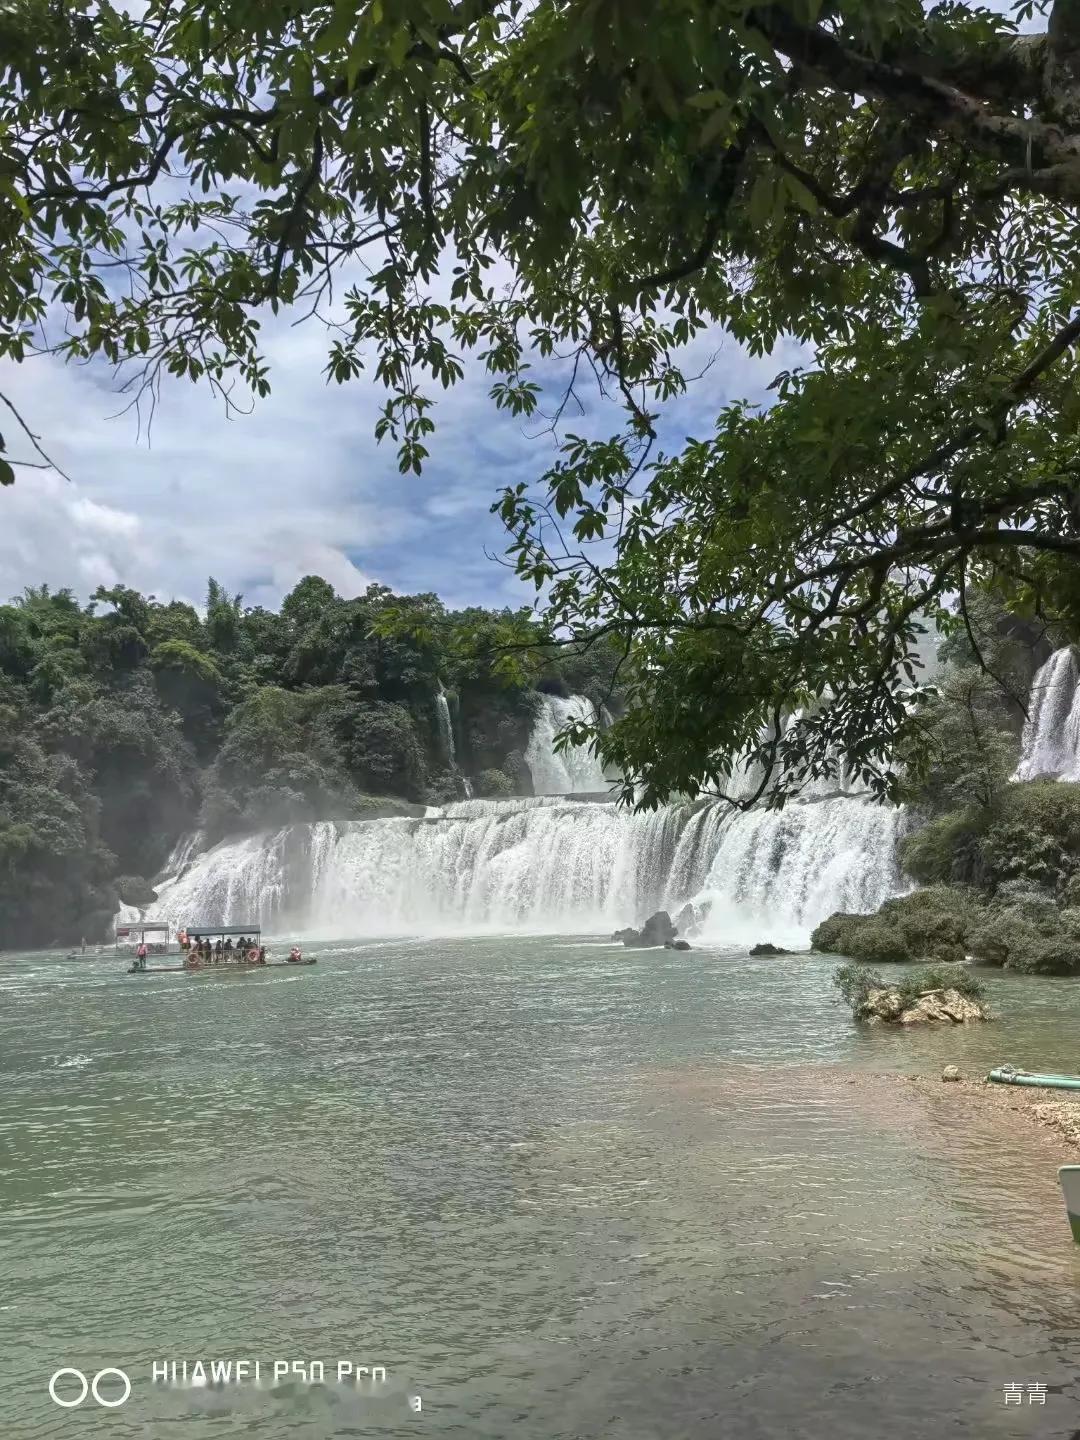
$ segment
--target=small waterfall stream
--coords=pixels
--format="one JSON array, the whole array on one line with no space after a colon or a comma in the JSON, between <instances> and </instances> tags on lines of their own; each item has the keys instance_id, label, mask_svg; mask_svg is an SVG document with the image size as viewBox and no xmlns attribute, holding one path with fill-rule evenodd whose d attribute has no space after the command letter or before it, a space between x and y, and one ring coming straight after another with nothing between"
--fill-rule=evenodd
<instances>
[{"instance_id":1,"label":"small waterfall stream","mask_svg":"<svg viewBox=\"0 0 1080 1440\"><path fill-rule=\"evenodd\" d=\"M601 761L586 747L568 746L557 752L553 744L555 736L568 724L580 720L590 724L597 724L597 711L589 700L579 694L565 698L545 694L541 696L525 758L532 777L534 793L538 795L603 794L610 789L610 781L605 777Z\"/></svg>"},{"instance_id":2,"label":"small waterfall stream","mask_svg":"<svg viewBox=\"0 0 1080 1440\"><path fill-rule=\"evenodd\" d=\"M470 779L458 769L452 717L445 691L440 683L435 699L437 723L444 755L449 769L459 779L466 798L472 798L472 784Z\"/></svg>"},{"instance_id":3,"label":"small waterfall stream","mask_svg":"<svg viewBox=\"0 0 1080 1440\"><path fill-rule=\"evenodd\" d=\"M1067 781L1080 781L1080 664L1075 647L1067 646L1054 652L1035 675L1029 696L1028 716L1023 729L1020 760L1013 778L1019 782L1047 777Z\"/></svg>"},{"instance_id":4,"label":"small waterfall stream","mask_svg":"<svg viewBox=\"0 0 1080 1440\"><path fill-rule=\"evenodd\" d=\"M451 716L449 706L444 689L441 685L435 699L437 722L445 758L450 769L456 769L456 750Z\"/></svg>"}]
</instances>

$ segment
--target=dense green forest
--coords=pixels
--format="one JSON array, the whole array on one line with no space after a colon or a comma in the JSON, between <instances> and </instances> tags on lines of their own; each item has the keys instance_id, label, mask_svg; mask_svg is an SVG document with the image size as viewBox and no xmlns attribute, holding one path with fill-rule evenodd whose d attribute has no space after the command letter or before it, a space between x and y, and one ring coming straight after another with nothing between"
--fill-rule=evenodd
<instances>
[{"instance_id":1,"label":"dense green forest","mask_svg":"<svg viewBox=\"0 0 1080 1440\"><path fill-rule=\"evenodd\" d=\"M28 589L0 612L0 946L64 943L104 933L118 902L147 903L151 884L180 834L199 825L210 840L295 820L367 818L461 797L461 776L450 764L438 723L435 697L444 692L454 720L459 764L481 796L531 792L524 756L539 691L606 699L617 658L602 642L572 653L545 648L527 611L447 610L434 594L401 597L375 584L360 598L342 599L323 579L308 576L285 598L278 613L248 606L210 579L204 613L177 600L165 603L127 588L101 589L84 605L69 590Z\"/></svg>"}]
</instances>

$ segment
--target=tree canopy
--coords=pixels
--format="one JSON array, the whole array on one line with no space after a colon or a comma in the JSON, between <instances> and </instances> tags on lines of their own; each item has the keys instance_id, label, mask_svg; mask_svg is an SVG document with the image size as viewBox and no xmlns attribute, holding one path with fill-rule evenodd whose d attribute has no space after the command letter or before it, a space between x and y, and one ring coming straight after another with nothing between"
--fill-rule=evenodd
<instances>
[{"instance_id":1,"label":"tree canopy","mask_svg":"<svg viewBox=\"0 0 1080 1440\"><path fill-rule=\"evenodd\" d=\"M19 360L38 349L121 364L134 401L154 395L163 374L209 380L230 403L271 383L259 343L263 312L289 306L327 326L327 374L338 383L369 375L388 390L376 433L397 445L401 469L421 469L431 439L433 396L460 378L468 351L490 374L492 404L523 417L543 413L562 439L559 460L545 475L513 483L499 502L518 572L539 590L550 636L618 641L630 705L598 742L640 804L723 786L736 756L761 761L774 800L844 763L881 796L898 794L897 757L919 712L918 629L929 617L964 624L969 587L1075 628L1080 615L1077 342L1080 337L1080 2L1022 0L1008 16L956 0L533 0L154 0L134 12L99 0L11 0L0 9L0 354ZM783 337L802 345L804 362L777 377L771 404L727 403L709 430L668 454L658 442L665 402L682 393L721 330L762 356ZM611 435L587 439L567 428L587 378L615 402ZM136 665L136 626L118 624L107 638L114 666ZM18 457L43 464L23 433Z\"/></svg>"}]
</instances>

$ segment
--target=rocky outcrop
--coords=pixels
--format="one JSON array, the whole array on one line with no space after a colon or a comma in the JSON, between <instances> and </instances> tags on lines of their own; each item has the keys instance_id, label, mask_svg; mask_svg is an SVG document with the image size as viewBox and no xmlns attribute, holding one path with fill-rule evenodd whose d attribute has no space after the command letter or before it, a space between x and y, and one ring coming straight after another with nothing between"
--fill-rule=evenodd
<instances>
[{"instance_id":1,"label":"rocky outcrop","mask_svg":"<svg viewBox=\"0 0 1080 1440\"><path fill-rule=\"evenodd\" d=\"M617 931L611 936L612 940L621 940L625 946L635 948L650 948L664 946L675 941L678 933L667 911L659 911L650 916L640 931L630 928Z\"/></svg>"},{"instance_id":2,"label":"rocky outcrop","mask_svg":"<svg viewBox=\"0 0 1080 1440\"><path fill-rule=\"evenodd\" d=\"M683 939L676 939L665 942L664 948L679 951L688 951L692 948L690 942Z\"/></svg>"},{"instance_id":3,"label":"rocky outcrop","mask_svg":"<svg viewBox=\"0 0 1080 1440\"><path fill-rule=\"evenodd\" d=\"M141 910L148 908L158 900L159 896L147 879L135 876L123 876L115 881L116 892L121 903L127 906Z\"/></svg>"},{"instance_id":4,"label":"rocky outcrop","mask_svg":"<svg viewBox=\"0 0 1080 1440\"><path fill-rule=\"evenodd\" d=\"M928 991L912 999L903 995L899 988L871 989L860 1009L859 1018L875 1023L897 1023L905 1026L928 1023L961 1024L988 1019L988 1012L982 1003L951 988Z\"/></svg>"},{"instance_id":5,"label":"rocky outcrop","mask_svg":"<svg viewBox=\"0 0 1080 1440\"><path fill-rule=\"evenodd\" d=\"M780 947L768 942L760 942L750 949L749 954L752 957L765 956L778 956L796 953L787 949Z\"/></svg>"},{"instance_id":6,"label":"rocky outcrop","mask_svg":"<svg viewBox=\"0 0 1080 1440\"><path fill-rule=\"evenodd\" d=\"M834 973L833 981L855 1019L872 1023L894 1023L904 1025L927 1023L961 1024L989 1018L984 988L969 966L961 965L933 965L905 974L895 982L883 979L880 973L860 964L845 964Z\"/></svg>"},{"instance_id":7,"label":"rocky outcrop","mask_svg":"<svg viewBox=\"0 0 1080 1440\"><path fill-rule=\"evenodd\" d=\"M966 957L965 939L974 916L980 908L977 900L963 889L938 886L915 891L884 903L876 914L864 915L836 912L814 930L810 941L815 950L842 955L864 963L906 963L924 961L959 963Z\"/></svg>"}]
</instances>

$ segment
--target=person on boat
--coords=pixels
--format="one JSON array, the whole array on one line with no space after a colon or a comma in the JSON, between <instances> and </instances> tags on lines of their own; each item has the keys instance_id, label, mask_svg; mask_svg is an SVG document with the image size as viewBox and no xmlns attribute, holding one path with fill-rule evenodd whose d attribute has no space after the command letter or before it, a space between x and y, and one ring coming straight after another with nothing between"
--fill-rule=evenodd
<instances>
[{"instance_id":1,"label":"person on boat","mask_svg":"<svg viewBox=\"0 0 1080 1440\"><path fill-rule=\"evenodd\" d=\"M233 943L231 937L227 937L224 943L223 952L227 957L231 957L233 950Z\"/></svg>"},{"instance_id":2,"label":"person on boat","mask_svg":"<svg viewBox=\"0 0 1080 1440\"><path fill-rule=\"evenodd\" d=\"M136 959L138 967L141 970L146 968L146 964L148 951L144 940L139 945L136 952Z\"/></svg>"},{"instance_id":3,"label":"person on boat","mask_svg":"<svg viewBox=\"0 0 1080 1440\"><path fill-rule=\"evenodd\" d=\"M302 952L299 946L294 945L291 950L290 954L288 958L288 963L300 963L302 960Z\"/></svg>"},{"instance_id":4,"label":"person on boat","mask_svg":"<svg viewBox=\"0 0 1080 1440\"><path fill-rule=\"evenodd\" d=\"M258 949L258 963L264 966L267 962L267 950L265 946L260 946Z\"/></svg>"},{"instance_id":5,"label":"person on boat","mask_svg":"<svg viewBox=\"0 0 1080 1440\"><path fill-rule=\"evenodd\" d=\"M220 963L223 957L224 949L223 940L219 937L216 942L215 947L215 959L217 963Z\"/></svg>"}]
</instances>

